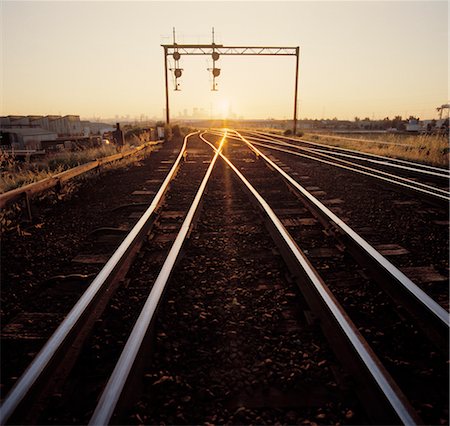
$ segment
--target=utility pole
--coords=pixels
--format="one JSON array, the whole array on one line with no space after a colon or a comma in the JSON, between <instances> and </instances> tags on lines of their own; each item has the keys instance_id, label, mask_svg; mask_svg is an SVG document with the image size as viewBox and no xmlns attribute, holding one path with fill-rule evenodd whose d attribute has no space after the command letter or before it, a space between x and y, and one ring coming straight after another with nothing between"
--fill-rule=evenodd
<instances>
[{"instance_id":1,"label":"utility pole","mask_svg":"<svg viewBox=\"0 0 450 426\"><path fill-rule=\"evenodd\" d=\"M166 115L166 124L169 125L170 123L169 104L168 82L168 75L167 56L167 47L164 47L164 53L165 73L165 85Z\"/></svg>"}]
</instances>

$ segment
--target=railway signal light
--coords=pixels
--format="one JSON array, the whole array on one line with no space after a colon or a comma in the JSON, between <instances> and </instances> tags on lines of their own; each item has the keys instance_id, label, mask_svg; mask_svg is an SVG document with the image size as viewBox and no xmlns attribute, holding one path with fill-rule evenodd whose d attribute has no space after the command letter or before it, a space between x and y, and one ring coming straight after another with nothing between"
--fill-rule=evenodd
<instances>
[{"instance_id":1,"label":"railway signal light","mask_svg":"<svg viewBox=\"0 0 450 426\"><path fill-rule=\"evenodd\" d=\"M212 68L208 68L208 71L211 71L213 76L212 88L211 91L217 91L217 84L215 80L215 78L219 76L221 71L221 69L214 67Z\"/></svg>"},{"instance_id":2,"label":"railway signal light","mask_svg":"<svg viewBox=\"0 0 450 426\"><path fill-rule=\"evenodd\" d=\"M180 90L180 85L178 82L178 78L182 77L182 73L183 69L179 68L179 61L181 57L180 53L179 52L177 48L173 53L172 56L174 60L174 66L176 67L170 70L174 72L175 82L174 80L175 89L174 87L175 92ZM175 46L175 40L175 28L173 28L173 40Z\"/></svg>"},{"instance_id":3,"label":"railway signal light","mask_svg":"<svg viewBox=\"0 0 450 426\"><path fill-rule=\"evenodd\" d=\"M174 90L176 91L180 91L180 85L178 82L178 77L179 79L182 75L183 69L177 67L175 68L169 68L170 71L173 71L174 75ZM176 66L178 65L177 63Z\"/></svg>"},{"instance_id":4,"label":"railway signal light","mask_svg":"<svg viewBox=\"0 0 450 426\"><path fill-rule=\"evenodd\" d=\"M177 44L175 40L175 28L173 28L173 44L163 44L164 54L164 59L166 103L166 122L168 125L170 121L169 106L168 77L168 55L172 56L175 62L174 68L169 71L174 71L175 83L175 90L179 90L179 86L177 80L182 74L182 70L179 66L178 62L182 55L210 55L213 62L212 67L207 70L212 72L213 82L211 91L217 91L217 86L215 79L221 75L221 68L216 68L216 62L223 55L227 56L231 55L238 56L296 56L295 77L294 102L293 127L293 134L296 135L297 121L297 109L299 69L300 47L272 46L225 46L221 44L216 44L214 40L214 27L212 30L212 44Z\"/></svg>"}]
</instances>

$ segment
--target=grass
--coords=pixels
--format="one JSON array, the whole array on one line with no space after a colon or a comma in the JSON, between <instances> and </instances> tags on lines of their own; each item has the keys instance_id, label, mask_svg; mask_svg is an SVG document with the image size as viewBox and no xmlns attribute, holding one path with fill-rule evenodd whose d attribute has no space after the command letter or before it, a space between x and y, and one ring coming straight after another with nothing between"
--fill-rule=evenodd
<instances>
[{"instance_id":1,"label":"grass","mask_svg":"<svg viewBox=\"0 0 450 426\"><path fill-rule=\"evenodd\" d=\"M62 166L64 170L75 167L81 164L96 160L96 159L112 155L117 153L114 145L110 144L98 148L86 149L86 150L61 153L55 154L48 158L48 165L49 169L54 170L58 169ZM127 150L128 147L124 147L124 151Z\"/></svg>"},{"instance_id":2,"label":"grass","mask_svg":"<svg viewBox=\"0 0 450 426\"><path fill-rule=\"evenodd\" d=\"M66 151L54 154L50 154L44 158L31 162L23 162L19 161L13 156L9 154L0 153L0 193L6 192L11 190L52 176L61 172L77 166L97 159L103 157L109 156L117 153L114 145L107 145L97 148L86 149L82 151ZM130 148L126 145L123 150L125 151Z\"/></svg>"},{"instance_id":3,"label":"grass","mask_svg":"<svg viewBox=\"0 0 450 426\"><path fill-rule=\"evenodd\" d=\"M304 139L309 141L338 146L343 148L352 149L379 155L424 163L440 167L448 168L449 164L449 141L447 137L438 135L405 135L383 134L365 135L359 138L357 135L341 136L310 133L312 134L305 134Z\"/></svg>"}]
</instances>

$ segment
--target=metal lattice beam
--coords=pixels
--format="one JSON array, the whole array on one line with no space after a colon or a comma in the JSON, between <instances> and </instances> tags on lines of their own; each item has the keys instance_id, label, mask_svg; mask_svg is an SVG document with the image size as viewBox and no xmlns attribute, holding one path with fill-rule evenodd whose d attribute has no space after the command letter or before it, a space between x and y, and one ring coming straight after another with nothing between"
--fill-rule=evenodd
<instances>
[{"instance_id":1,"label":"metal lattice beam","mask_svg":"<svg viewBox=\"0 0 450 426\"><path fill-rule=\"evenodd\" d=\"M189 44L171 44L169 45L160 45L164 48L168 55L173 55L176 51L181 55L211 55L214 51L221 55L248 56L252 55L265 56L296 56L298 47L275 47L263 46L265 47L257 46L226 46L214 44L197 45Z\"/></svg>"}]
</instances>

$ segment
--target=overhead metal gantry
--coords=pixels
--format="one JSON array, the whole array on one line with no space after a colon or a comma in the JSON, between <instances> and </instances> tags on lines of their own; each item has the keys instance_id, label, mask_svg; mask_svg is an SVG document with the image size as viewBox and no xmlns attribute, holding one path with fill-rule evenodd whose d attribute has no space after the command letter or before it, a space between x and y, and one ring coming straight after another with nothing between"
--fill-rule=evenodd
<instances>
[{"instance_id":1,"label":"overhead metal gantry","mask_svg":"<svg viewBox=\"0 0 450 426\"><path fill-rule=\"evenodd\" d=\"M173 55L176 51L181 55L212 55L214 51L221 55L234 55L238 56L251 55L263 55L270 56L274 55L283 56L293 56L297 55L298 47L278 47L244 46L227 46L216 44L195 45L185 44L172 44L168 45L161 45L166 49L168 55Z\"/></svg>"},{"instance_id":2,"label":"overhead metal gantry","mask_svg":"<svg viewBox=\"0 0 450 426\"><path fill-rule=\"evenodd\" d=\"M213 62L213 68L207 70L212 71L213 79L213 86L212 90L217 90L215 80L220 74L220 68L216 68L215 63L222 56L296 56L295 81L294 103L293 124L293 134L296 135L297 121L298 83L299 69L299 63L300 47L262 46L226 46L214 43L214 28L212 34L213 40L211 44L177 44L175 41L175 30L173 35L174 41L172 44L163 44L165 69L166 107L166 124L170 124L169 101L168 78L168 56L172 56L175 62L175 67L169 70L174 72L175 82L175 90L179 90L177 80L182 74L183 69L179 68L179 61L182 55L190 56L211 55Z\"/></svg>"}]
</instances>

